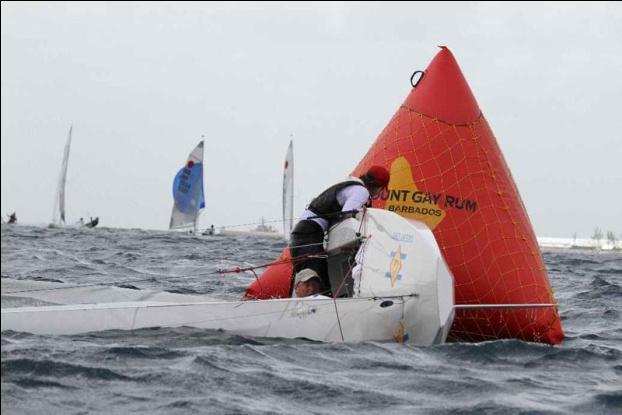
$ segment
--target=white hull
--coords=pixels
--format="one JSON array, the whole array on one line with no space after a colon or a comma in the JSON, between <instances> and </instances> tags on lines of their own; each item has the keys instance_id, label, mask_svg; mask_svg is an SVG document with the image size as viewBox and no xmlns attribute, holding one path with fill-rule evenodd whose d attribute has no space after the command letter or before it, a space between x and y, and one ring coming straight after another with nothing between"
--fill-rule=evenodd
<instances>
[{"instance_id":1,"label":"white hull","mask_svg":"<svg viewBox=\"0 0 622 415\"><path fill-rule=\"evenodd\" d=\"M403 339L404 327L411 323L406 317L418 300L412 297L374 299L355 298L347 299L283 299L256 301L184 303L138 302L36 307L25 307L2 310L2 329L41 334L67 335L106 330L132 330L151 327L176 327L185 326L206 329L222 329L232 333L251 336L293 338L301 337L319 341L335 342L346 341L399 341L411 339ZM419 340L418 344L433 344L445 341L446 334Z\"/></svg>"},{"instance_id":2,"label":"white hull","mask_svg":"<svg viewBox=\"0 0 622 415\"><path fill-rule=\"evenodd\" d=\"M333 253L328 262L332 289L341 298L305 298L223 302L182 295L166 295L100 287L59 290L52 289L55 285L44 284L42 291L34 290L29 293L43 301L65 304L2 309L2 329L39 334L72 334L108 330L130 330L152 327L175 327L186 326L207 329L220 329L243 335L269 337L295 338L300 337L326 342L383 341L397 341L423 345L444 343L454 317L453 280L430 230L421 223L410 222L386 210L368 209L364 215L342 221L330 230L327 251ZM357 272L344 273L356 251ZM2 294L13 296L30 292L17 287ZM359 250L360 235L364 241ZM122 298L115 303L109 298Z\"/></svg>"}]
</instances>

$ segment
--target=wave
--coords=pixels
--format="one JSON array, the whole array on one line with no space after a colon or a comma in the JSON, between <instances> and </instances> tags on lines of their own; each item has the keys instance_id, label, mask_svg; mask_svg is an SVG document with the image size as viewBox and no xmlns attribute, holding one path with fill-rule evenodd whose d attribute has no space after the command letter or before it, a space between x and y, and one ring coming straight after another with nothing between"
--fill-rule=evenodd
<instances>
[{"instance_id":1,"label":"wave","mask_svg":"<svg viewBox=\"0 0 622 415\"><path fill-rule=\"evenodd\" d=\"M3 376L5 380L12 380L14 376L21 374L32 376L65 377L83 376L90 379L109 380L131 380L131 378L106 368L87 366L75 364L52 360L40 360L25 358L20 358L16 359L9 359L3 360L1 364Z\"/></svg>"}]
</instances>

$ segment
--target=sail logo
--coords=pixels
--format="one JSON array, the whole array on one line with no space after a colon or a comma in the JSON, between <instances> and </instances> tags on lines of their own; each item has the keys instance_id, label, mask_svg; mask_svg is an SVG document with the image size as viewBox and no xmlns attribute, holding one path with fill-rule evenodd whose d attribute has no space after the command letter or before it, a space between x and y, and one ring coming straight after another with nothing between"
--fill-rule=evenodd
<instances>
[{"instance_id":1,"label":"sail logo","mask_svg":"<svg viewBox=\"0 0 622 415\"><path fill-rule=\"evenodd\" d=\"M411 218L424 222L432 231L445 218L448 209L470 213L477 212L477 202L472 200L454 195L445 194L441 192L428 192L419 190L414 181L411 165L404 156L396 158L392 163L390 168L391 174L389 183L386 190L374 199L385 202L384 209L394 212L406 218Z\"/></svg>"},{"instance_id":2,"label":"sail logo","mask_svg":"<svg viewBox=\"0 0 622 415\"><path fill-rule=\"evenodd\" d=\"M389 272L385 272L385 278L390 278L391 287L393 287L396 281L402 279L402 274L400 274L402 267L402 261L406 259L407 255L402 253L401 252L401 245L398 245L397 251L391 251L390 255L391 259L389 267Z\"/></svg>"}]
</instances>

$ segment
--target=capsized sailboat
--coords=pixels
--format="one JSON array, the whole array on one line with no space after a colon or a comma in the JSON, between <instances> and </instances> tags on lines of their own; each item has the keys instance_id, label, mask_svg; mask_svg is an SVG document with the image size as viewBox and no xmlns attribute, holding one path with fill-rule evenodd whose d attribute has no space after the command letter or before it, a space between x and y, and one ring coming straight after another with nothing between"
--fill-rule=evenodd
<instances>
[{"instance_id":1,"label":"capsized sailboat","mask_svg":"<svg viewBox=\"0 0 622 415\"><path fill-rule=\"evenodd\" d=\"M428 227L420 222L407 220L392 212L378 209L362 210L355 218L346 219L329 230L327 246L329 276L335 298L289 298L248 301L203 301L199 298L159 297L150 294L141 301L134 294L125 301L4 308L1 313L2 329L39 334L73 334L114 329L127 330L151 327L174 327L185 326L208 329L221 329L241 335L290 338L302 337L320 341L395 341L423 345L444 343L454 317L452 276Z\"/></svg>"},{"instance_id":2,"label":"capsized sailboat","mask_svg":"<svg viewBox=\"0 0 622 415\"><path fill-rule=\"evenodd\" d=\"M291 231L293 228L293 194L294 174L293 151L293 140L290 140L284 164L283 181L283 222L284 238L289 241Z\"/></svg>"},{"instance_id":3,"label":"capsized sailboat","mask_svg":"<svg viewBox=\"0 0 622 415\"><path fill-rule=\"evenodd\" d=\"M169 225L169 229L179 229L190 228L196 236L199 217L201 211L205 206L203 179L203 166L204 142L200 141L199 143L190 154L184 166L179 170L174 179L173 184L173 196L174 202Z\"/></svg>"}]
</instances>

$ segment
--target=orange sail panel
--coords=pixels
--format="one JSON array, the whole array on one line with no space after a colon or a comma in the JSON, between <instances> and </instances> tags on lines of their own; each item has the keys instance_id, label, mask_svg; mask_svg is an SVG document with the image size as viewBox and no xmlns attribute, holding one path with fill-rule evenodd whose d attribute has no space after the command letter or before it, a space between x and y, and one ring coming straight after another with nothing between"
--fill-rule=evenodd
<instances>
[{"instance_id":1,"label":"orange sail panel","mask_svg":"<svg viewBox=\"0 0 622 415\"><path fill-rule=\"evenodd\" d=\"M442 48L427 68L423 76L355 169L353 175L359 176L373 165L383 165L392 173L388 190L373 202L374 207L387 209L403 216L424 222L431 228L454 276L456 304L495 304L556 303L532 227L509 169L493 134L480 109L454 57L446 47ZM511 338L555 344L562 342L563 333L557 309L550 308L501 309L458 309L449 337L454 340L471 341ZM291 269L278 265L270 268L247 289L246 298L271 298L282 295L289 287ZM274 290L267 287L282 287Z\"/></svg>"}]
</instances>

